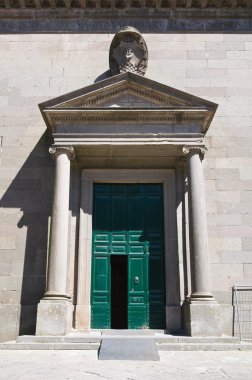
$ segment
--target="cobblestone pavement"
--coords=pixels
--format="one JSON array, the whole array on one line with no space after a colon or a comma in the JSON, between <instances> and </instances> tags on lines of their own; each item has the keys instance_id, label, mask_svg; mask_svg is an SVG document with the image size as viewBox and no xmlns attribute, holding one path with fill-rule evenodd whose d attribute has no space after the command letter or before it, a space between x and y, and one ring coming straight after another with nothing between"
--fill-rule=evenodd
<instances>
[{"instance_id":1,"label":"cobblestone pavement","mask_svg":"<svg viewBox=\"0 0 252 380\"><path fill-rule=\"evenodd\" d=\"M160 352L160 362L146 361L98 361L95 352L88 351L12 351L4 350L0 352L0 380L54 380L117 379L115 380L162 379L182 380L191 379L219 379L252 380L252 356L251 352L230 351L231 352Z\"/></svg>"}]
</instances>

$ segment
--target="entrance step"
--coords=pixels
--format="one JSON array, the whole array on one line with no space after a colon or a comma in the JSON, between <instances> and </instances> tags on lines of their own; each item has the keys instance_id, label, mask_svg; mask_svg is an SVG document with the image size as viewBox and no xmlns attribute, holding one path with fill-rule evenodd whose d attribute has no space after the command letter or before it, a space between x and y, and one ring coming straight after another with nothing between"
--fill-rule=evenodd
<instances>
[{"instance_id":1,"label":"entrance step","mask_svg":"<svg viewBox=\"0 0 252 380\"><path fill-rule=\"evenodd\" d=\"M11 342L0 343L0 350L94 350L98 351L99 347L100 347L100 343L37 343L31 342L23 343L19 343L15 341L9 341Z\"/></svg>"},{"instance_id":2,"label":"entrance step","mask_svg":"<svg viewBox=\"0 0 252 380\"><path fill-rule=\"evenodd\" d=\"M195 351L199 350L206 351L225 351L238 350L243 351L247 350L252 351L252 342L240 342L238 338L225 336L221 337L200 337L174 336L166 334L160 330L99 330L95 331L81 331L73 332L65 336L21 336L15 341L0 343L0 349L13 350L93 350L98 351L102 343L109 339L114 344L130 339L133 345L137 347L137 340L139 339L147 345L153 340L160 351Z\"/></svg>"},{"instance_id":3,"label":"entrance step","mask_svg":"<svg viewBox=\"0 0 252 380\"><path fill-rule=\"evenodd\" d=\"M161 343L157 344L157 346L158 350L163 351L252 351L252 344L244 343L242 342L237 344L227 343Z\"/></svg>"},{"instance_id":4,"label":"entrance step","mask_svg":"<svg viewBox=\"0 0 252 380\"><path fill-rule=\"evenodd\" d=\"M29 335L19 336L16 341L4 342L6 343L0 343L0 349L13 350L94 350L98 351L101 341L101 332L87 332L83 333L71 333L65 336L33 336Z\"/></svg>"}]
</instances>

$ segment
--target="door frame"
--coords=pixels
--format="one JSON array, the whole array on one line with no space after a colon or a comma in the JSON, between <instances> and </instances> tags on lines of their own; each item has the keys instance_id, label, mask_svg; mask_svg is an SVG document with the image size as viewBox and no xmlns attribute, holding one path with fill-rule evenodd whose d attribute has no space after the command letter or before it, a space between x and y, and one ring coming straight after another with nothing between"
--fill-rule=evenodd
<instances>
[{"instance_id":1,"label":"door frame","mask_svg":"<svg viewBox=\"0 0 252 380\"><path fill-rule=\"evenodd\" d=\"M90 329L91 321L91 274L92 252L92 224L93 202L93 183L99 183L158 183L163 184L164 216L165 268L166 308L166 330L171 332L180 330L181 322L180 291L179 260L178 251L176 203L175 170L169 169L83 169L81 175L81 188L80 205L79 228L78 268L77 291L77 301L75 313L75 328L80 329Z\"/></svg>"}]
</instances>

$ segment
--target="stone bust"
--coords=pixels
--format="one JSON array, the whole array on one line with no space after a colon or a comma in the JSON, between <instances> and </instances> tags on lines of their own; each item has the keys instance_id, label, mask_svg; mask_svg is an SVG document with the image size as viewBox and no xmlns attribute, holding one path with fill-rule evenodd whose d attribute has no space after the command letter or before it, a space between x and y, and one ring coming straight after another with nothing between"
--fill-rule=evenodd
<instances>
[{"instance_id":1,"label":"stone bust","mask_svg":"<svg viewBox=\"0 0 252 380\"><path fill-rule=\"evenodd\" d=\"M132 27L127 26L116 33L113 39L110 47L109 58L109 62L111 74L114 75L126 72L132 72L143 76L145 74L147 67L148 56L148 52L146 44L140 32L136 29Z\"/></svg>"}]
</instances>

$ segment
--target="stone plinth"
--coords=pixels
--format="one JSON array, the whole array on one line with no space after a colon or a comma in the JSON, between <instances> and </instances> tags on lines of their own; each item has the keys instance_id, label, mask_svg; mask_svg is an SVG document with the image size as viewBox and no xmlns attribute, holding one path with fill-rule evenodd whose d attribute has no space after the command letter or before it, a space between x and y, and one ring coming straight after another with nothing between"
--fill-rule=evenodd
<instances>
[{"instance_id":1,"label":"stone plinth","mask_svg":"<svg viewBox=\"0 0 252 380\"><path fill-rule=\"evenodd\" d=\"M56 336L68 334L72 328L72 319L73 307L70 301L64 300L41 300L38 306L38 316L36 330L36 335L52 335Z\"/></svg>"},{"instance_id":2,"label":"stone plinth","mask_svg":"<svg viewBox=\"0 0 252 380\"><path fill-rule=\"evenodd\" d=\"M199 303L195 302L191 302L188 300L183 303L182 310L183 323L186 334L192 336L221 336L220 307L218 303L213 302Z\"/></svg>"}]
</instances>

